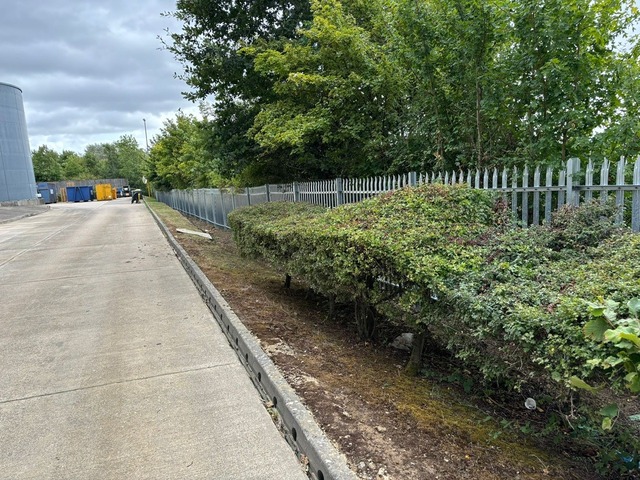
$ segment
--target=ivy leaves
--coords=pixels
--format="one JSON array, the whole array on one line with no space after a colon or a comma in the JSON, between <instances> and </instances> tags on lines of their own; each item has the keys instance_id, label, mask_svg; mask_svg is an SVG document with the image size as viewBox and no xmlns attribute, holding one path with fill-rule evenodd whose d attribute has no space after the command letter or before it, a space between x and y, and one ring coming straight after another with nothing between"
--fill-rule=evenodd
<instances>
[{"instance_id":1,"label":"ivy leaves","mask_svg":"<svg viewBox=\"0 0 640 480\"><path fill-rule=\"evenodd\" d=\"M640 298L633 298L626 303L629 314L628 318L617 319L619 303L610 300L602 304L589 304L589 312L591 319L585 325L583 329L585 336L599 342L612 345L618 353L614 356L609 356L605 358L595 358L589 361L592 366L600 366L605 369L612 369L616 367L624 367L624 380L627 388L633 393L640 393L640 321L638 317L640 310Z\"/></svg>"}]
</instances>

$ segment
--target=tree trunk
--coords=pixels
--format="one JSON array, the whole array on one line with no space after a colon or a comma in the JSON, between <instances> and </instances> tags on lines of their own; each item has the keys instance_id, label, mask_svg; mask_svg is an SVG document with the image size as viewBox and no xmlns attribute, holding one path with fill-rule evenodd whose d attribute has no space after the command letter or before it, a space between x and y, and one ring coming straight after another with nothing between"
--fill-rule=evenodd
<instances>
[{"instance_id":1,"label":"tree trunk","mask_svg":"<svg viewBox=\"0 0 640 480\"><path fill-rule=\"evenodd\" d=\"M424 349L428 333L427 329L423 328L414 334L411 355L405 370L409 375L416 376L421 370L423 365L422 356L423 358Z\"/></svg>"},{"instance_id":2,"label":"tree trunk","mask_svg":"<svg viewBox=\"0 0 640 480\"><path fill-rule=\"evenodd\" d=\"M478 72L476 69L476 116L477 138L477 164L478 168L482 167L484 154L483 150L482 127L481 102L482 98L482 89L479 82L478 76Z\"/></svg>"},{"instance_id":3,"label":"tree trunk","mask_svg":"<svg viewBox=\"0 0 640 480\"><path fill-rule=\"evenodd\" d=\"M358 334L359 338L363 340L369 340L374 338L376 327L376 317L375 312L365 295L360 295L355 301L355 315Z\"/></svg>"},{"instance_id":4,"label":"tree trunk","mask_svg":"<svg viewBox=\"0 0 640 480\"><path fill-rule=\"evenodd\" d=\"M328 298L329 314L329 319L334 320L336 316L335 309L335 304L336 298L335 294L329 294Z\"/></svg>"},{"instance_id":5,"label":"tree trunk","mask_svg":"<svg viewBox=\"0 0 640 480\"><path fill-rule=\"evenodd\" d=\"M284 287L288 289L290 288L291 284L291 276L288 274L286 274L284 283Z\"/></svg>"}]
</instances>

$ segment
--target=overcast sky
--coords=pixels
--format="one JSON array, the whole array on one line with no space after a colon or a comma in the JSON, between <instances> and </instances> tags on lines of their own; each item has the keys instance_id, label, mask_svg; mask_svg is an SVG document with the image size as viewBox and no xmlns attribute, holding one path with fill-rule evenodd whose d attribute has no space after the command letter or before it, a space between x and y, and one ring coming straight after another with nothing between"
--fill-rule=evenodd
<instances>
[{"instance_id":1,"label":"overcast sky","mask_svg":"<svg viewBox=\"0 0 640 480\"><path fill-rule=\"evenodd\" d=\"M0 82L12 84L22 88L31 150L45 144L59 151L66 149L82 153L88 144L111 142L126 134L134 135L143 149L145 142L143 117L146 121L149 141L158 133L164 119L174 117L179 108L189 113L197 113L197 107L183 98L181 92L188 88L184 82L174 78L174 73L182 70L170 53L164 50L158 36L164 36L165 28L175 32L181 27L170 17L163 17L160 13L175 10L175 0L3 0L0 10Z\"/></svg>"}]
</instances>

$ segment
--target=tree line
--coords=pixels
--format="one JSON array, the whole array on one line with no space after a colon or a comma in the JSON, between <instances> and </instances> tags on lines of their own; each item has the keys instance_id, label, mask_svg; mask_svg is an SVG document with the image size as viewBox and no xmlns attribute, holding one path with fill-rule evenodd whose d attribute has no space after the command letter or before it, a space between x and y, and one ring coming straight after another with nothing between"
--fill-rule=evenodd
<instances>
[{"instance_id":1,"label":"tree line","mask_svg":"<svg viewBox=\"0 0 640 480\"><path fill-rule=\"evenodd\" d=\"M136 139L131 135L123 135L116 142L87 145L83 154L79 154L69 150L58 152L45 145L40 146L32 152L32 159L36 181L41 182L67 180L78 180L112 178L125 178L133 188L143 188L142 178L144 173L146 158L146 153L139 147Z\"/></svg>"},{"instance_id":2,"label":"tree line","mask_svg":"<svg viewBox=\"0 0 640 480\"><path fill-rule=\"evenodd\" d=\"M172 15L182 23L182 30L165 38L165 46L183 65L189 100L204 102L202 120L182 114L166 122L151 151L148 173L157 188L215 187L234 182L245 185L282 181L377 175L400 172L536 164L558 165L573 156L598 160L640 153L640 47L635 33L640 15L633 0L246 0L179 0Z\"/></svg>"}]
</instances>

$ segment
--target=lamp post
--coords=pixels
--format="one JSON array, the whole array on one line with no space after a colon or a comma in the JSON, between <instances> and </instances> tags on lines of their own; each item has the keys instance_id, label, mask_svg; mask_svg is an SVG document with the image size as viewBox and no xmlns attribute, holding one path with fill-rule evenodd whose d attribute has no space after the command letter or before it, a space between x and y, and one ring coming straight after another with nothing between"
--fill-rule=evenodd
<instances>
[{"instance_id":1,"label":"lamp post","mask_svg":"<svg viewBox=\"0 0 640 480\"><path fill-rule=\"evenodd\" d=\"M144 117L143 120L145 135L146 153L148 158L149 152L148 140L147 131L146 120ZM146 184L147 188L147 192L149 197L151 196L151 192L150 185L145 177L143 177L143 183Z\"/></svg>"},{"instance_id":2,"label":"lamp post","mask_svg":"<svg viewBox=\"0 0 640 480\"><path fill-rule=\"evenodd\" d=\"M146 149L147 155L149 152L148 140L147 131L146 120L144 117L143 120L145 136Z\"/></svg>"}]
</instances>

